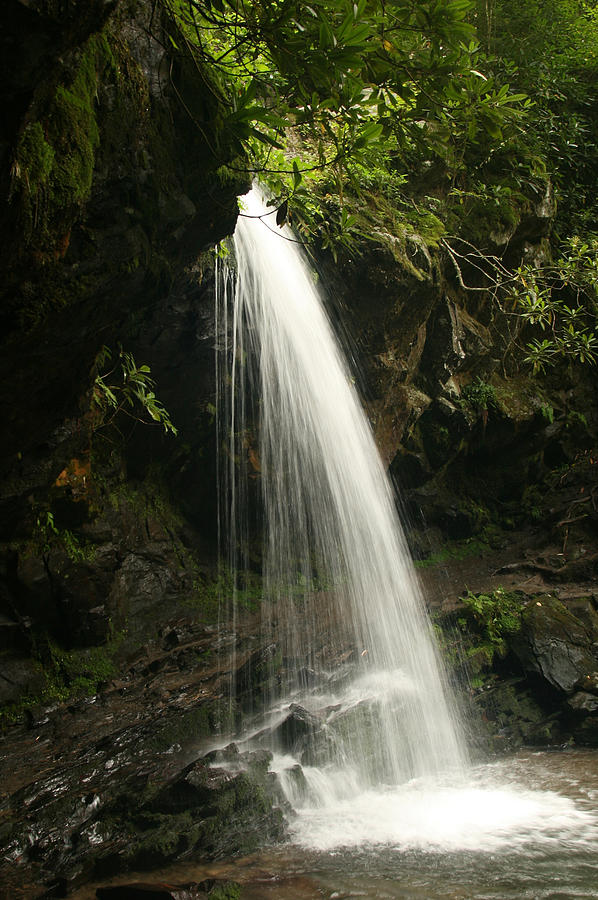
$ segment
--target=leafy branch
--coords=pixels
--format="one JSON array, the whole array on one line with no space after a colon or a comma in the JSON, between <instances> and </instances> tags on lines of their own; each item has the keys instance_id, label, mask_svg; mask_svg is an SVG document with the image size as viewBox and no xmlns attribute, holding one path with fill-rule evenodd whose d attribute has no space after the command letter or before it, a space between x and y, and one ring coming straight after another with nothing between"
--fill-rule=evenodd
<instances>
[{"instance_id":1,"label":"leafy branch","mask_svg":"<svg viewBox=\"0 0 598 900\"><path fill-rule=\"evenodd\" d=\"M172 422L169 414L155 393L155 382L151 377L150 366L137 364L132 354L120 348L111 368L104 370L108 363L112 362L112 352L104 345L97 355L94 364L95 376L92 389L91 404L100 419L94 430L114 424L120 413L144 424L160 424L166 433L177 434L177 430Z\"/></svg>"},{"instance_id":2,"label":"leafy branch","mask_svg":"<svg viewBox=\"0 0 598 900\"><path fill-rule=\"evenodd\" d=\"M523 264L515 269L509 269L500 258L483 252L467 242L457 238L443 238L441 242L451 261L459 284L464 290L486 292L506 317L515 320L516 326L510 333L510 342L514 343L524 326L542 332L541 336L531 338L524 347L524 362L532 367L533 373L543 372L560 360L593 365L598 363L598 240L583 242L576 236L565 243L560 256L555 262L542 265ZM466 267L482 284L467 284L464 275Z\"/></svg>"}]
</instances>

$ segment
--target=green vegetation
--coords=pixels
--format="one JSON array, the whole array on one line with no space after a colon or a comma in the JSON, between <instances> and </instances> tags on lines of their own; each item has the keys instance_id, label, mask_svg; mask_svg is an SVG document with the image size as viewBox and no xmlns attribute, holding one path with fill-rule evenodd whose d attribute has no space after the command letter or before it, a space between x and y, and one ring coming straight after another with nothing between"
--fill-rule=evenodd
<instances>
[{"instance_id":1,"label":"green vegetation","mask_svg":"<svg viewBox=\"0 0 598 900\"><path fill-rule=\"evenodd\" d=\"M236 164L265 181L272 193L273 225L292 219L301 236L332 252L356 252L370 240L386 244L408 269L407 255L400 249L405 235L416 233L429 247L440 245L461 286L484 292L508 322L506 348L537 374L563 359L576 364L595 364L598 354L596 319L598 311L598 186L595 161L598 144L598 101L593 87L598 66L598 25L595 7L584 0L534 0L529 5L519 0L427 0L414 4L393 0L318 0L309 6L295 1L229 0L161 0L174 24L171 39L174 52L191 56L211 75L210 85L224 112L221 128L225 144L236 146ZM503 259L512 236L536 215L551 216L558 210L552 245L546 244L543 260Z\"/></svg>"},{"instance_id":2,"label":"green vegetation","mask_svg":"<svg viewBox=\"0 0 598 900\"><path fill-rule=\"evenodd\" d=\"M443 656L456 676L475 689L494 684L496 680L496 664L507 655L509 638L520 630L525 596L498 588L488 593L476 593L469 591L460 599L462 606L452 613L436 615L433 626L436 639Z\"/></svg>"},{"instance_id":3,"label":"green vegetation","mask_svg":"<svg viewBox=\"0 0 598 900\"><path fill-rule=\"evenodd\" d=\"M422 277L405 252L405 236L415 235L427 247L438 248L463 288L484 292L507 321L506 351L539 374L561 360L593 366L598 358L598 179L595 161L598 148L598 25L595 6L586 0L420 0L316 0L308 5L296 0L159 0L171 53L176 74L172 87L189 127L202 138L212 177L224 184L257 174L271 192L273 227L291 219L302 238L336 255L359 252L370 241L384 244L413 275ZM123 86L138 98L138 116L150 130L148 87L120 53L118 39L104 31L92 36L60 82L47 87L43 113L23 126L13 159L11 201L19 206L24 235L44 263L61 258L67 251L72 225L90 194L96 158L104 143L116 153L127 111ZM505 248L543 206L547 222L557 212L551 236L546 233L544 251L531 262L515 255L505 261ZM98 109L98 87L107 74L117 88L114 101ZM186 190L201 181L204 161L185 167ZM63 303L82 285L61 286ZM144 211L151 219L157 210L147 197ZM198 75L206 90L197 94ZM140 265L134 255L127 265Z\"/></svg>"},{"instance_id":4,"label":"green vegetation","mask_svg":"<svg viewBox=\"0 0 598 900\"><path fill-rule=\"evenodd\" d=\"M95 695L102 684L117 676L118 669L115 658L125 638L124 632L117 632L103 645L74 650L66 650L59 646L57 642L46 637L35 650L42 686L38 693L24 695L18 702L5 705L0 710L0 728L18 720L29 710L42 706L68 701L72 701Z\"/></svg>"},{"instance_id":5,"label":"green vegetation","mask_svg":"<svg viewBox=\"0 0 598 900\"><path fill-rule=\"evenodd\" d=\"M475 26L467 19L473 5L467 0L426 0L413 5L394 0L319 0L309 6L296 0L279 0L275 3L230 1L199 3L194 0L162 0L180 30L170 38L178 51L183 47L214 75L213 87L227 112L222 129L248 159L248 167L271 186L278 225L292 215L300 229L331 248L359 223L355 211L374 185L381 196L397 205L410 200L400 189L408 173L438 163L453 175L463 165L468 146L484 147L487 154L493 141L506 140L516 128L529 102L487 73L475 37Z\"/></svg>"},{"instance_id":6,"label":"green vegetation","mask_svg":"<svg viewBox=\"0 0 598 900\"><path fill-rule=\"evenodd\" d=\"M112 361L112 352L104 345L97 355L94 364L95 375L92 393L92 407L96 414L93 423L94 433L111 425L117 428L117 418L121 414L140 422L160 424L166 433L177 434L177 430L173 424L167 411L155 395L155 382L150 375L151 371L149 366L143 365L138 366L132 354L120 348L113 366L106 371L106 364Z\"/></svg>"},{"instance_id":7,"label":"green vegetation","mask_svg":"<svg viewBox=\"0 0 598 900\"><path fill-rule=\"evenodd\" d=\"M95 107L99 77L107 66L115 66L114 58L104 34L91 36L83 49L78 64L71 77L56 86L47 106L47 111L43 119L29 122L22 131L11 170L12 178L11 199L20 203L25 238L50 256L57 257L66 252L73 216L88 197L91 189L96 153L100 139Z\"/></svg>"},{"instance_id":8,"label":"green vegetation","mask_svg":"<svg viewBox=\"0 0 598 900\"><path fill-rule=\"evenodd\" d=\"M478 412L483 411L487 411L491 408L496 408L497 404L496 392L494 386L477 377L463 388L461 395L461 400L463 405L471 407Z\"/></svg>"},{"instance_id":9,"label":"green vegetation","mask_svg":"<svg viewBox=\"0 0 598 900\"><path fill-rule=\"evenodd\" d=\"M499 588L488 594L475 594L469 591L460 600L464 604L467 615L458 619L459 626L465 633L472 625L483 640L481 646L487 656L487 660L490 664L495 654L504 655L507 649L506 636L517 632L521 627L522 600L518 594Z\"/></svg>"},{"instance_id":10,"label":"green vegetation","mask_svg":"<svg viewBox=\"0 0 598 900\"><path fill-rule=\"evenodd\" d=\"M92 562L95 555L95 546L82 542L70 529L58 527L55 521L54 514L49 510L38 515L33 533L27 549L31 553L45 557L54 549L62 549L73 563Z\"/></svg>"}]
</instances>

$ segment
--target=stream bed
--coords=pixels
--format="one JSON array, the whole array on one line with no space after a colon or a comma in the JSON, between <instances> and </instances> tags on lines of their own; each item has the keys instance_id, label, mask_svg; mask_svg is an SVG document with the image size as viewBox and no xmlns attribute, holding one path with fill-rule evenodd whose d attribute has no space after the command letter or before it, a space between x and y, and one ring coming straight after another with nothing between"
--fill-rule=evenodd
<instances>
[{"instance_id":1,"label":"stream bed","mask_svg":"<svg viewBox=\"0 0 598 900\"><path fill-rule=\"evenodd\" d=\"M427 786L414 783L389 791L371 792L336 810L305 808L291 823L293 842L249 856L202 865L182 863L151 873L130 873L102 884L157 880L183 884L211 877L235 879L242 884L242 900L320 900L421 898L427 900L523 900L565 900L598 897L598 751L577 750L524 752L473 768L468 786ZM77 900L92 900L97 885L90 885L73 895Z\"/></svg>"}]
</instances>

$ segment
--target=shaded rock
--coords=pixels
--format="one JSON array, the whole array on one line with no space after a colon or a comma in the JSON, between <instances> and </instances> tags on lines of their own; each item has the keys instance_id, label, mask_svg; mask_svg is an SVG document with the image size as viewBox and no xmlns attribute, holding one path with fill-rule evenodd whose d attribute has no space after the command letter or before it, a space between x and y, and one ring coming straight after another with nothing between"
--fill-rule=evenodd
<instances>
[{"instance_id":1,"label":"shaded rock","mask_svg":"<svg viewBox=\"0 0 598 900\"><path fill-rule=\"evenodd\" d=\"M39 664L29 658L11 654L2 656L2 669L0 673L0 705L15 702L24 694L37 694L45 684L45 679Z\"/></svg>"},{"instance_id":2,"label":"shaded rock","mask_svg":"<svg viewBox=\"0 0 598 900\"><path fill-rule=\"evenodd\" d=\"M476 694L472 699L473 706L481 720L479 738L485 751L511 752L525 745L547 746L562 743L566 738L566 733L562 728L560 711L548 702L542 702L536 697L525 680L512 678L507 681L498 681L489 688Z\"/></svg>"},{"instance_id":3,"label":"shaded rock","mask_svg":"<svg viewBox=\"0 0 598 900\"><path fill-rule=\"evenodd\" d=\"M313 742L317 734L322 728L322 723L320 719L297 704L290 704L289 713L282 723L271 732L272 740L279 744L282 751L290 753L294 755L300 753L309 744Z\"/></svg>"},{"instance_id":4,"label":"shaded rock","mask_svg":"<svg viewBox=\"0 0 598 900\"><path fill-rule=\"evenodd\" d=\"M567 702L570 707L577 712L588 714L593 714L598 713L598 697L592 694L583 691L579 691L568 698Z\"/></svg>"},{"instance_id":5,"label":"shaded rock","mask_svg":"<svg viewBox=\"0 0 598 900\"><path fill-rule=\"evenodd\" d=\"M101 887L96 890L96 897L100 900L203 900L208 896L214 900L237 900L240 896L240 886L235 882L210 879L201 882L175 885L162 883L135 883L106 887Z\"/></svg>"},{"instance_id":6,"label":"shaded rock","mask_svg":"<svg viewBox=\"0 0 598 900\"><path fill-rule=\"evenodd\" d=\"M585 717L572 731L575 742L582 746L595 747L598 745L598 716L594 715L590 715Z\"/></svg>"},{"instance_id":7,"label":"shaded rock","mask_svg":"<svg viewBox=\"0 0 598 900\"><path fill-rule=\"evenodd\" d=\"M521 629L511 640L511 646L526 671L537 672L552 686L566 693L572 693L578 682L596 671L597 660L593 650L591 637L581 621L553 596L544 595L529 603L523 611Z\"/></svg>"},{"instance_id":8,"label":"shaded rock","mask_svg":"<svg viewBox=\"0 0 598 900\"><path fill-rule=\"evenodd\" d=\"M236 689L237 697L244 705L249 707L258 706L275 692L280 683L280 671L282 663L282 656L276 644L271 644L266 647L256 650L238 670L236 674Z\"/></svg>"},{"instance_id":9,"label":"shaded rock","mask_svg":"<svg viewBox=\"0 0 598 900\"><path fill-rule=\"evenodd\" d=\"M430 317L426 340L420 364L431 377L431 386L436 382L443 384L454 374L466 367L471 368L475 361L487 354L492 343L488 330L464 309L447 298L438 304Z\"/></svg>"},{"instance_id":10,"label":"shaded rock","mask_svg":"<svg viewBox=\"0 0 598 900\"><path fill-rule=\"evenodd\" d=\"M570 610L584 625L592 637L594 641L598 641L598 612L593 598L585 597L581 597L568 602L567 605Z\"/></svg>"},{"instance_id":11,"label":"shaded rock","mask_svg":"<svg viewBox=\"0 0 598 900\"><path fill-rule=\"evenodd\" d=\"M25 649L27 643L24 638L21 625L16 621L10 617L0 613L0 651L21 649Z\"/></svg>"},{"instance_id":12,"label":"shaded rock","mask_svg":"<svg viewBox=\"0 0 598 900\"><path fill-rule=\"evenodd\" d=\"M598 696L598 671L595 671L584 676L575 684L575 688L584 692Z\"/></svg>"}]
</instances>

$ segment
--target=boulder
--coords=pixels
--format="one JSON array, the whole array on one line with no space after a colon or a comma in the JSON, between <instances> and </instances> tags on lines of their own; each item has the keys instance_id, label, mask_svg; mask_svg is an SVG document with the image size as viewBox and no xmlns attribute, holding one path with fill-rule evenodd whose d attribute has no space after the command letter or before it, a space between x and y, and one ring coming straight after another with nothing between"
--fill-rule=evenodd
<instances>
[{"instance_id":1,"label":"boulder","mask_svg":"<svg viewBox=\"0 0 598 900\"><path fill-rule=\"evenodd\" d=\"M580 620L552 595L542 595L531 600L523 611L521 629L511 640L511 645L525 671L536 672L555 689L571 695L579 682L596 672L598 662L593 647L593 638Z\"/></svg>"},{"instance_id":2,"label":"boulder","mask_svg":"<svg viewBox=\"0 0 598 900\"><path fill-rule=\"evenodd\" d=\"M291 704L286 718L271 733L272 740L279 745L282 751L295 755L299 754L314 741L314 737L322 730L322 722L318 717L297 704Z\"/></svg>"}]
</instances>

